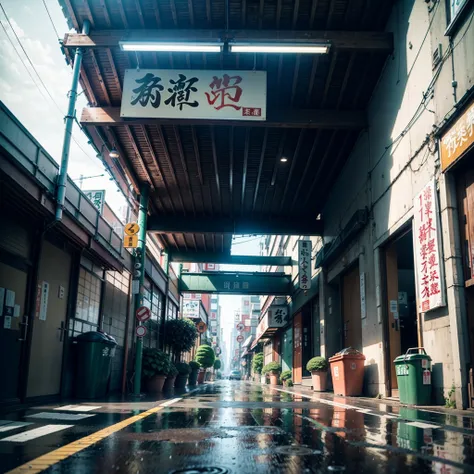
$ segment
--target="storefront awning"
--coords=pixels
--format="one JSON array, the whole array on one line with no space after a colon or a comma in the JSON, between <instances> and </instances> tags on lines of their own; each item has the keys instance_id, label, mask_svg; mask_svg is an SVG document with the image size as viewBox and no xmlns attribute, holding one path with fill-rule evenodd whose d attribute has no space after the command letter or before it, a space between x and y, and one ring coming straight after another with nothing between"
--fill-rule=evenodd
<instances>
[{"instance_id":1,"label":"storefront awning","mask_svg":"<svg viewBox=\"0 0 474 474\"><path fill-rule=\"evenodd\" d=\"M242 349L243 347L244 349L248 347L252 341L253 337L253 335L250 335L244 342L242 345Z\"/></svg>"},{"instance_id":2,"label":"storefront awning","mask_svg":"<svg viewBox=\"0 0 474 474\"><path fill-rule=\"evenodd\" d=\"M274 305L269 307L268 311L264 315L258 324L256 334L256 338L251 348L252 348L258 343L260 339L272 337L279 329L287 325L288 321L288 305Z\"/></svg>"},{"instance_id":3,"label":"storefront awning","mask_svg":"<svg viewBox=\"0 0 474 474\"><path fill-rule=\"evenodd\" d=\"M243 358L248 355L249 355L249 351L247 349L245 350L244 351L241 356L241 358Z\"/></svg>"}]
</instances>

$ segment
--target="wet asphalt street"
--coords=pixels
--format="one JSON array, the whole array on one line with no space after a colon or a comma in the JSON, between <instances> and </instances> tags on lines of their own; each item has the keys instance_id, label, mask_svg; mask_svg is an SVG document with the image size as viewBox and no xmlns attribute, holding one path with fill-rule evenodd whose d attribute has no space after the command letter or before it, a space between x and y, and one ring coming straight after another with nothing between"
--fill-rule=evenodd
<instances>
[{"instance_id":1,"label":"wet asphalt street","mask_svg":"<svg viewBox=\"0 0 474 474\"><path fill-rule=\"evenodd\" d=\"M449 473L474 472L474 416L442 413L403 407L379 400L334 397L330 394L314 394L306 389L262 386L245 382L223 381L205 385L190 393L174 394L157 399L134 402L94 402L40 406L2 416L0 420L0 472L101 473L233 473L329 473L334 472L357 473Z\"/></svg>"}]
</instances>

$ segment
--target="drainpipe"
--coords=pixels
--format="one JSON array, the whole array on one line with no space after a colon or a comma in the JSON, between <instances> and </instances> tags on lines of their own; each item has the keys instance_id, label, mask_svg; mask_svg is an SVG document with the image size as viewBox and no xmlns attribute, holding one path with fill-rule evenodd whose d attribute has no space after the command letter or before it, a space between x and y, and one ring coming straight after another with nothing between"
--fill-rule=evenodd
<instances>
[{"instance_id":1,"label":"drainpipe","mask_svg":"<svg viewBox=\"0 0 474 474\"><path fill-rule=\"evenodd\" d=\"M139 290L138 294L134 295L134 315L143 302L143 293L142 293L144 281L146 252L146 237L147 217L149 190L148 185L142 185L140 197L138 220L139 229L138 238L138 244L135 262L140 264ZM134 396L139 397L141 389L142 357L143 355L143 338L134 336L136 337L135 371L134 380ZM140 324L138 320L136 325Z\"/></svg>"},{"instance_id":2,"label":"drainpipe","mask_svg":"<svg viewBox=\"0 0 474 474\"><path fill-rule=\"evenodd\" d=\"M71 89L69 93L69 98L68 111L65 120L65 129L60 169L57 181L57 204L55 218L56 222L61 221L65 202L67 179L67 173L73 125L75 120L75 108L77 96L77 91L84 48L77 47L74 59L73 74ZM90 25L89 20L84 20L82 30L82 34L89 35Z\"/></svg>"}]
</instances>

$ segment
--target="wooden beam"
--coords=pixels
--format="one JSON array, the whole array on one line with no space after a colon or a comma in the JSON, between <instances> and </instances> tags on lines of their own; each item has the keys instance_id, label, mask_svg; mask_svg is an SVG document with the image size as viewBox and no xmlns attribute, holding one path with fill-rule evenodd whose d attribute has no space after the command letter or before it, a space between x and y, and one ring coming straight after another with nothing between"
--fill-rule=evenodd
<instances>
[{"instance_id":1,"label":"wooden beam","mask_svg":"<svg viewBox=\"0 0 474 474\"><path fill-rule=\"evenodd\" d=\"M100 0L100 6L102 9L105 21L108 27L109 26L110 28L111 24L110 15L108 11L107 5L105 0Z\"/></svg>"},{"instance_id":2,"label":"wooden beam","mask_svg":"<svg viewBox=\"0 0 474 474\"><path fill-rule=\"evenodd\" d=\"M135 5L139 19L140 23L143 28L145 27L144 14L143 16L142 8L140 2L140 0L135 0Z\"/></svg>"},{"instance_id":3,"label":"wooden beam","mask_svg":"<svg viewBox=\"0 0 474 474\"><path fill-rule=\"evenodd\" d=\"M273 173L272 175L271 186L274 186L276 181L276 177L281 158L283 154L286 137L287 131L286 133L286 129L281 135L279 146L275 162Z\"/></svg>"},{"instance_id":4,"label":"wooden beam","mask_svg":"<svg viewBox=\"0 0 474 474\"><path fill-rule=\"evenodd\" d=\"M221 125L250 127L289 128L326 129L347 129L360 130L366 127L367 123L365 111L352 110L340 111L321 109L300 109L268 111L266 121L224 120L172 119L149 118L131 119L125 119L120 116L120 107L90 107L82 109L81 122L84 126L92 125L100 126L149 125Z\"/></svg>"},{"instance_id":5,"label":"wooden beam","mask_svg":"<svg viewBox=\"0 0 474 474\"><path fill-rule=\"evenodd\" d=\"M153 214L148 217L147 230L164 234L173 233L184 233L207 234L215 235L220 234L232 235L241 234L251 234L264 235L268 234L283 235L321 235L323 228L322 221L309 217L297 218L289 216L275 217L270 220L264 216L246 217L225 217L207 216L199 215L195 217L189 216L174 216Z\"/></svg>"},{"instance_id":6,"label":"wooden beam","mask_svg":"<svg viewBox=\"0 0 474 474\"><path fill-rule=\"evenodd\" d=\"M194 15L193 0L188 0L188 4L189 16L191 25L194 25Z\"/></svg>"},{"instance_id":7,"label":"wooden beam","mask_svg":"<svg viewBox=\"0 0 474 474\"><path fill-rule=\"evenodd\" d=\"M145 175L146 179L152 188L154 189L154 184L149 172L144 161L135 139L132 130L127 126L125 127L128 138L135 152L136 156L139 161L140 167Z\"/></svg>"},{"instance_id":8,"label":"wooden beam","mask_svg":"<svg viewBox=\"0 0 474 474\"><path fill-rule=\"evenodd\" d=\"M254 212L258 195L259 188L261 177L263 166L265 155L267 141L268 135L268 128L266 128L264 132L264 136L262 145L259 165L254 195L253 202L253 206L252 208Z\"/></svg>"},{"instance_id":9,"label":"wooden beam","mask_svg":"<svg viewBox=\"0 0 474 474\"><path fill-rule=\"evenodd\" d=\"M103 94L105 99L105 101L110 107L111 103L110 96L107 89L104 78L96 57L95 54L94 50L90 50L90 55L92 62L94 68Z\"/></svg>"},{"instance_id":10,"label":"wooden beam","mask_svg":"<svg viewBox=\"0 0 474 474\"><path fill-rule=\"evenodd\" d=\"M318 3L318 0L312 0L311 10L310 14L309 23L310 29L312 29L314 24L315 17Z\"/></svg>"},{"instance_id":11,"label":"wooden beam","mask_svg":"<svg viewBox=\"0 0 474 474\"><path fill-rule=\"evenodd\" d=\"M204 184L203 176L200 157L199 146L195 128L192 125L191 128L192 136L194 153L195 155L197 168L198 176L201 186L205 185Z\"/></svg>"},{"instance_id":12,"label":"wooden beam","mask_svg":"<svg viewBox=\"0 0 474 474\"><path fill-rule=\"evenodd\" d=\"M242 184L241 207L241 213L245 212L244 211L245 190L246 186L247 171L248 157L249 152L250 132L250 128L247 128L245 137L244 156L242 176Z\"/></svg>"},{"instance_id":13,"label":"wooden beam","mask_svg":"<svg viewBox=\"0 0 474 474\"><path fill-rule=\"evenodd\" d=\"M95 48L118 47L120 41L171 41L175 40L198 41L259 41L303 43L328 42L334 48L338 50L367 51L373 50L388 54L393 51L393 33L370 31L322 31L262 30L230 30L226 32L221 30L184 30L180 29L172 30L156 29L126 30L94 30L88 35L77 33L69 33L65 35L63 46L67 48L74 47Z\"/></svg>"},{"instance_id":14,"label":"wooden beam","mask_svg":"<svg viewBox=\"0 0 474 474\"><path fill-rule=\"evenodd\" d=\"M122 0L118 0L118 5L122 21L125 29L128 29L128 23L127 16L124 9L123 5Z\"/></svg>"}]
</instances>

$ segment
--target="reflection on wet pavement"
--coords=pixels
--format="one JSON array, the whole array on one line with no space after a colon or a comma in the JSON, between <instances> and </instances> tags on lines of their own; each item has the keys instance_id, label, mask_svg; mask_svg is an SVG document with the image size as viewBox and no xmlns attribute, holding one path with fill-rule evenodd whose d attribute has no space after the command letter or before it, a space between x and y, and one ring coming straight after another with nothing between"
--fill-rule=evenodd
<instances>
[{"instance_id":1,"label":"reflection on wet pavement","mask_svg":"<svg viewBox=\"0 0 474 474\"><path fill-rule=\"evenodd\" d=\"M473 418L378 403L365 399L333 397L329 394L300 393L297 388L291 391L242 382L223 382L203 386L195 392L170 401L170 405L115 432L91 446L77 452L49 468L47 472L96 473L112 472L133 473L269 473L313 473L331 472L362 473L443 473L474 472L474 441ZM63 407L42 406L15 414L15 419L0 421L0 460L5 471L127 418L131 414L141 413L163 402L150 400L137 403L119 402L95 404L95 408L69 411ZM21 443L3 441L8 436L43 426L65 423L64 418L73 427ZM23 424L15 430L2 432L1 428L13 422ZM61 416L56 420L51 415L69 413L68 417Z\"/></svg>"}]
</instances>

